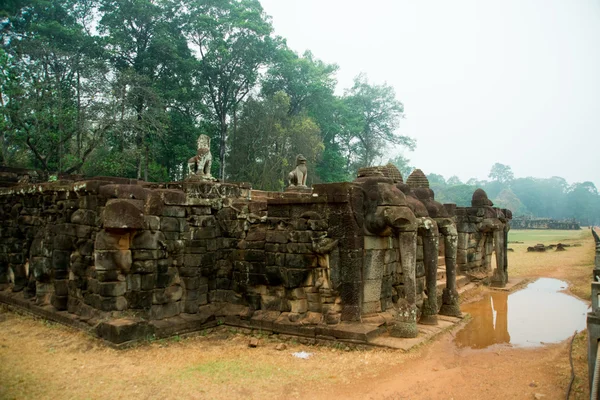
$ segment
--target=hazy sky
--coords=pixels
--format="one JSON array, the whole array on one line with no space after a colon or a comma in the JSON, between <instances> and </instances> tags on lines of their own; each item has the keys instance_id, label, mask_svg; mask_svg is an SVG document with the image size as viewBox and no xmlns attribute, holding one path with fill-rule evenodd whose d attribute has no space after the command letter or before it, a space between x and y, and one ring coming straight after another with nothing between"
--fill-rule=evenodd
<instances>
[{"instance_id":1,"label":"hazy sky","mask_svg":"<svg viewBox=\"0 0 600 400\"><path fill-rule=\"evenodd\" d=\"M401 122L399 133L417 139L417 150L404 153L413 165L427 173L435 172L448 177L456 175L463 180L473 177L484 179L495 162L510 165L516 177L539 177L562 176L570 182L593 181L600 189L600 10L600 0L511 0L495 1L473 0L260 0L267 14L272 16L276 34L286 37L290 47L300 53L309 48L317 58L341 66L337 76L340 89L351 87L353 77L363 71L374 84L386 82L394 87L398 98L405 106L406 119Z\"/></svg>"}]
</instances>

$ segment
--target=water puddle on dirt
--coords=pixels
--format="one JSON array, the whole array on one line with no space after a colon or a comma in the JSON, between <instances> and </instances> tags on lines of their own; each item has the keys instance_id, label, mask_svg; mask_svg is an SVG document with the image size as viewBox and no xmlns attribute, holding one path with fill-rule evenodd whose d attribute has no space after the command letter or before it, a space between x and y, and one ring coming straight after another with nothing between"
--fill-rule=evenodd
<instances>
[{"instance_id":1,"label":"water puddle on dirt","mask_svg":"<svg viewBox=\"0 0 600 400\"><path fill-rule=\"evenodd\" d=\"M472 320L455 336L455 342L458 347L469 347L475 349L482 349L495 344L509 344L522 347L537 347L547 343L555 343L565 340L574 334L575 330L580 331L586 328L586 317L589 307L586 303L572 296L560 292L567 288L567 283L559 280L547 278L541 278L519 291L511 294L498 291L492 291L484 296L484 300L461 306L462 311L471 314Z\"/></svg>"}]
</instances>

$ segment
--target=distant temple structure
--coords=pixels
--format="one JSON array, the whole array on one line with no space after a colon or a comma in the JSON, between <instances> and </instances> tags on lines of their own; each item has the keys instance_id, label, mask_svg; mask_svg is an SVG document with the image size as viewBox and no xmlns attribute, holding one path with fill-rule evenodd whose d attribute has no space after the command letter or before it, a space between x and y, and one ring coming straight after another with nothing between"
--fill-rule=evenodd
<instances>
[{"instance_id":1,"label":"distant temple structure","mask_svg":"<svg viewBox=\"0 0 600 400\"><path fill-rule=\"evenodd\" d=\"M556 220L548 218L537 218L522 216L517 216L519 217L514 217L511 223L511 229L545 229L568 230L577 230L581 229L581 228L578 222L574 220Z\"/></svg>"}]
</instances>

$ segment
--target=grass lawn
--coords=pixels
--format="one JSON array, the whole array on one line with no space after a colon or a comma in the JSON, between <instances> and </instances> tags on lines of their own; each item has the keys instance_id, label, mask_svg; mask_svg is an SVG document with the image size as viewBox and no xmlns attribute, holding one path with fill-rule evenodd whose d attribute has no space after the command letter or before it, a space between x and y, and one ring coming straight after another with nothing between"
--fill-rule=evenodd
<instances>
[{"instance_id":1,"label":"grass lawn","mask_svg":"<svg viewBox=\"0 0 600 400\"><path fill-rule=\"evenodd\" d=\"M513 230L509 231L509 242L513 242L517 241L522 242L529 242L535 244L540 243L544 243L545 245L574 240L580 240L592 235L588 228L584 228L580 230Z\"/></svg>"},{"instance_id":2,"label":"grass lawn","mask_svg":"<svg viewBox=\"0 0 600 400\"><path fill-rule=\"evenodd\" d=\"M563 230L515 230L509 232L509 242L508 247L515 251L508 253L509 261L508 274L513 277L547 277L565 280L570 284L569 290L582 299L589 300L591 295L591 287L592 273L595 254L595 244L590 229L585 229L571 231ZM554 250L548 250L544 252L527 252L527 247L541 243L547 245L560 243L571 245L563 252L558 252ZM523 243L513 243L517 241Z\"/></svg>"}]
</instances>

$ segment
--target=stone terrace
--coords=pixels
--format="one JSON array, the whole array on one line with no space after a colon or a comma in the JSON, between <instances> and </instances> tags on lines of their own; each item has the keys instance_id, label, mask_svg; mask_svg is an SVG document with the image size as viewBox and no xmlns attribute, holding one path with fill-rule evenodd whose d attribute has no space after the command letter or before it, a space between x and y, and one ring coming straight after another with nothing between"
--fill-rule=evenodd
<instances>
[{"instance_id":1,"label":"stone terrace","mask_svg":"<svg viewBox=\"0 0 600 400\"><path fill-rule=\"evenodd\" d=\"M459 317L457 278L482 280L501 287L507 282L506 240L511 211L494 208L483 191L476 192L470 209L437 203L424 175L418 170L404 183L399 172L390 166L362 169L354 182L315 185L311 190L277 193L252 190L248 185L205 181L159 184L109 177L41 183L14 182L0 190L0 300L52 319L91 330L111 343L122 344L153 335L159 337L196 331L221 323L246 328L313 338L372 343L378 337L418 337L418 323L438 325L438 314ZM439 276L445 280L438 294ZM495 252L496 265L490 265Z\"/></svg>"}]
</instances>

